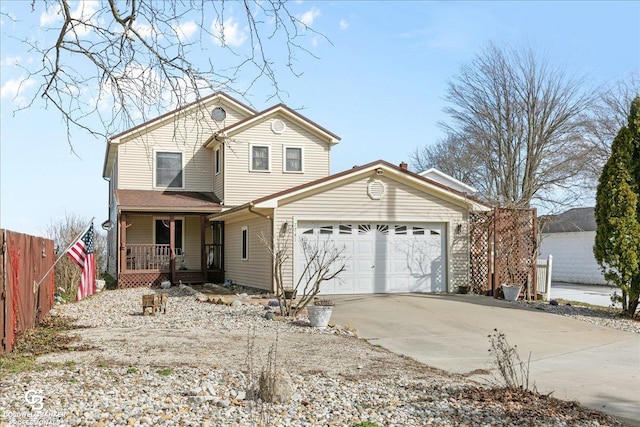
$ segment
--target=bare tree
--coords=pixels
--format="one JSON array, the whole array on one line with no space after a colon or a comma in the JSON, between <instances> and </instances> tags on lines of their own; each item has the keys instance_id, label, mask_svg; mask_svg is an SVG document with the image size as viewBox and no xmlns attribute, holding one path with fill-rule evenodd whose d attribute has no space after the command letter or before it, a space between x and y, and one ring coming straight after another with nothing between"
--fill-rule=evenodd
<instances>
[{"instance_id":1,"label":"bare tree","mask_svg":"<svg viewBox=\"0 0 640 427\"><path fill-rule=\"evenodd\" d=\"M279 96L281 92L277 76L278 63L287 68L295 75L301 75L295 66L299 53L313 54L303 45L304 36L324 37L309 27L311 20L303 15L295 16L287 3L279 0L244 0L239 2L202 0L164 1L142 0L101 0L97 2L71 2L67 0L31 0L32 13L41 12L42 32L22 40L41 59L34 62L36 69L27 69L27 79L37 79L41 82L27 109L40 98L60 112L69 132L72 127L78 127L98 136L104 136L166 111L168 106L176 108L200 98L201 94L222 89L244 95L257 83L265 81L273 87L272 96ZM19 24L19 18L3 11L4 16ZM94 127L97 116L103 124L103 130Z\"/></svg>"},{"instance_id":2,"label":"bare tree","mask_svg":"<svg viewBox=\"0 0 640 427\"><path fill-rule=\"evenodd\" d=\"M74 261L63 253L68 247L78 239L89 224L88 220L73 214L67 214L65 218L56 222L52 222L45 232L46 236L54 241L56 257L62 257L55 267L54 271L56 288L62 288L61 292L68 301L73 301L75 298L81 274L81 270ZM106 251L107 243L105 234L94 228L95 232L94 237L94 250L98 277L105 268L107 254Z\"/></svg>"},{"instance_id":3,"label":"bare tree","mask_svg":"<svg viewBox=\"0 0 640 427\"><path fill-rule=\"evenodd\" d=\"M586 112L584 116L585 122L584 142L587 149L591 150L591 161L587 165L588 170L593 176L594 187L611 153L611 143L615 138L621 128L627 125L628 107L636 97L640 96L640 73L632 72L625 78L604 87L599 91L597 100L590 111Z\"/></svg>"},{"instance_id":4,"label":"bare tree","mask_svg":"<svg viewBox=\"0 0 640 427\"><path fill-rule=\"evenodd\" d=\"M441 124L449 136L441 147L436 147L436 156L414 159L414 163L440 160L434 167L441 167L441 161L462 151L464 161L458 166L465 169L464 176L488 201L511 207L528 207L532 203L570 203L569 199L581 195L575 191L582 188L581 175L589 155L580 143L583 126L579 113L590 107L593 98L580 79L568 76L562 69L553 67L545 58L537 56L530 46L512 46L498 47L490 43L449 82L446 96L449 106L444 110L449 116L449 120Z\"/></svg>"},{"instance_id":5,"label":"bare tree","mask_svg":"<svg viewBox=\"0 0 640 427\"><path fill-rule=\"evenodd\" d=\"M289 283L283 272L285 265L291 262L291 245L295 242L290 227L279 233L274 242L262 234L260 238L269 252L273 261L273 275L276 288L276 293L282 314L286 316L295 316L310 303L320 292L320 287L323 282L332 280L340 275L347 268L344 255L345 247L338 247L333 240L316 236L315 239L310 239L305 236L298 238L301 250L300 256L304 257L303 267L298 278ZM285 290L297 296L295 302L290 298L285 298Z\"/></svg>"},{"instance_id":6,"label":"bare tree","mask_svg":"<svg viewBox=\"0 0 640 427\"><path fill-rule=\"evenodd\" d=\"M432 145L426 145L416 149L410 155L410 159L413 169L419 172L434 167L443 172L465 183L479 182L482 178L475 167L477 163L472 147L466 147L470 142L465 139L459 139L457 135L450 133L446 138Z\"/></svg>"}]
</instances>

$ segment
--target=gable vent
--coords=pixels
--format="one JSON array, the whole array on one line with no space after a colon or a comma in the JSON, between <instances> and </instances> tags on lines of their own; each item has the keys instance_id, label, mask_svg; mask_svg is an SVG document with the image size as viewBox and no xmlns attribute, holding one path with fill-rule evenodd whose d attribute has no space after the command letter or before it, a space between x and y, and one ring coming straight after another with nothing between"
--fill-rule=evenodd
<instances>
[{"instance_id":1,"label":"gable vent","mask_svg":"<svg viewBox=\"0 0 640 427\"><path fill-rule=\"evenodd\" d=\"M378 200L382 199L384 195L386 190L386 186L382 181L375 179L370 181L367 188L367 192L370 198L374 200Z\"/></svg>"},{"instance_id":2,"label":"gable vent","mask_svg":"<svg viewBox=\"0 0 640 427\"><path fill-rule=\"evenodd\" d=\"M286 125L283 120L278 119L274 119L271 124L271 129L275 134L279 134L283 133L286 129Z\"/></svg>"}]
</instances>

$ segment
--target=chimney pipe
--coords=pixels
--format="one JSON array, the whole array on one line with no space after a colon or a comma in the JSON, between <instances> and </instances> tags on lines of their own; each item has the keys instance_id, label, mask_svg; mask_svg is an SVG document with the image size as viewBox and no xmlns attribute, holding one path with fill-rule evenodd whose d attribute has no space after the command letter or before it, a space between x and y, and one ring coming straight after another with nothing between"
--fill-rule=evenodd
<instances>
[{"instance_id":1,"label":"chimney pipe","mask_svg":"<svg viewBox=\"0 0 640 427\"><path fill-rule=\"evenodd\" d=\"M408 166L407 163L403 162L402 161L399 165L400 168L404 170L408 170Z\"/></svg>"}]
</instances>

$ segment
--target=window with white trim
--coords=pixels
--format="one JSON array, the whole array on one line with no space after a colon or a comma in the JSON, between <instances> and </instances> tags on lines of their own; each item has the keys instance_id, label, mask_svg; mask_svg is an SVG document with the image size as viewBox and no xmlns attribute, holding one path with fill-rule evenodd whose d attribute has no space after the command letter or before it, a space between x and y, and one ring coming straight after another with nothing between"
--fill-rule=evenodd
<instances>
[{"instance_id":1,"label":"window with white trim","mask_svg":"<svg viewBox=\"0 0 640 427\"><path fill-rule=\"evenodd\" d=\"M248 227L244 225L241 229L241 259L244 260L248 260L248 247L249 243L248 238Z\"/></svg>"},{"instance_id":2,"label":"window with white trim","mask_svg":"<svg viewBox=\"0 0 640 427\"><path fill-rule=\"evenodd\" d=\"M215 173L215 174L219 174L221 170L221 150L219 146L215 151L214 167Z\"/></svg>"},{"instance_id":3,"label":"window with white trim","mask_svg":"<svg viewBox=\"0 0 640 427\"><path fill-rule=\"evenodd\" d=\"M250 171L263 171L268 172L270 169L270 147L267 145L253 145L253 143L250 147Z\"/></svg>"},{"instance_id":4,"label":"window with white trim","mask_svg":"<svg viewBox=\"0 0 640 427\"><path fill-rule=\"evenodd\" d=\"M284 154L285 158L283 164L284 162L284 172L303 172L303 151L302 147L284 147Z\"/></svg>"},{"instance_id":5,"label":"window with white trim","mask_svg":"<svg viewBox=\"0 0 640 427\"><path fill-rule=\"evenodd\" d=\"M182 157L182 153L176 152L156 152L155 175L155 187L179 188L183 188Z\"/></svg>"}]
</instances>

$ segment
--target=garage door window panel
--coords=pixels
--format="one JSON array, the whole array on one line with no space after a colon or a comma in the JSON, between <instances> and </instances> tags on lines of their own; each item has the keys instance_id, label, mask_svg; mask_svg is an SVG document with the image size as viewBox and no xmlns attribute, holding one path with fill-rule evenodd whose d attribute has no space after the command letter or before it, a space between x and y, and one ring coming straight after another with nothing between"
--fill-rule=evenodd
<instances>
[{"instance_id":1,"label":"garage door window panel","mask_svg":"<svg viewBox=\"0 0 640 427\"><path fill-rule=\"evenodd\" d=\"M407 233L407 226L405 225L395 225L394 230L395 235L406 235Z\"/></svg>"},{"instance_id":2,"label":"garage door window panel","mask_svg":"<svg viewBox=\"0 0 640 427\"><path fill-rule=\"evenodd\" d=\"M361 235L369 233L371 230L371 225L369 224L359 224L358 227L358 234Z\"/></svg>"},{"instance_id":3,"label":"garage door window panel","mask_svg":"<svg viewBox=\"0 0 640 427\"><path fill-rule=\"evenodd\" d=\"M348 224L350 225L341 224L339 227L339 234L342 235L351 235L352 233L353 228L352 225Z\"/></svg>"}]
</instances>

